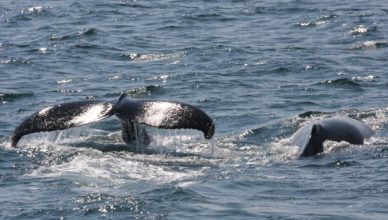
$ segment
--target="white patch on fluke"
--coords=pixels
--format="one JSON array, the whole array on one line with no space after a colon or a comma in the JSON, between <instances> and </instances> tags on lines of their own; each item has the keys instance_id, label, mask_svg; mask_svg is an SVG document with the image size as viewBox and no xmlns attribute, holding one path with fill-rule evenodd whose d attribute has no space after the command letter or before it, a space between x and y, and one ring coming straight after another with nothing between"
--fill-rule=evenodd
<instances>
[{"instance_id":1,"label":"white patch on fluke","mask_svg":"<svg viewBox=\"0 0 388 220\"><path fill-rule=\"evenodd\" d=\"M108 108L104 105L102 104L98 104L100 105L95 105L91 106L85 110L82 114L76 117L69 122L69 124L73 124L80 125L87 124L97 120L104 116L110 109L111 108Z\"/></svg>"},{"instance_id":2,"label":"white patch on fluke","mask_svg":"<svg viewBox=\"0 0 388 220\"><path fill-rule=\"evenodd\" d=\"M45 108L40 111L39 111L38 115L41 116L46 115L49 110L53 108L54 107L49 107Z\"/></svg>"},{"instance_id":3,"label":"white patch on fluke","mask_svg":"<svg viewBox=\"0 0 388 220\"><path fill-rule=\"evenodd\" d=\"M142 117L142 121L143 119L144 123L152 126L159 126L163 124L166 124L167 120L170 124L174 124L174 121L173 121L177 114L182 111L182 107L180 104L168 102L150 102L152 103L147 103L144 107L144 114Z\"/></svg>"}]
</instances>

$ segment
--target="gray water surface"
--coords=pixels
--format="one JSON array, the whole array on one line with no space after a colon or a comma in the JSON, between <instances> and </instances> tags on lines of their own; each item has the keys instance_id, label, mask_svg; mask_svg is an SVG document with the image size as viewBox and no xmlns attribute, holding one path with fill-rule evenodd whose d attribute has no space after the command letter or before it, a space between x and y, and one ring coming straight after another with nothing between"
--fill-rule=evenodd
<instances>
[{"instance_id":1,"label":"gray water surface","mask_svg":"<svg viewBox=\"0 0 388 220\"><path fill-rule=\"evenodd\" d=\"M388 58L388 3L384 1L315 1L293 0L271 1L236 0L224 1L118 1L52 1L34 0L26 1L2 0L0 7L0 218L5 219L344 219L386 219L388 212L388 81L386 69ZM213 142L207 142L199 131L166 131L148 128L154 139L148 150L139 150L140 146L126 146L121 141L119 120L112 117L101 122L60 132L39 133L23 137L16 150L10 147L10 137L15 128L24 118L45 107L65 102L87 99L116 100L123 92L135 99L157 99L181 101L200 107L216 121L216 133ZM319 156L297 160L298 148L290 144L289 138L300 127L309 121L335 115L345 116L361 120L375 130L376 134L360 146L332 142L326 143L326 150Z\"/></svg>"}]
</instances>

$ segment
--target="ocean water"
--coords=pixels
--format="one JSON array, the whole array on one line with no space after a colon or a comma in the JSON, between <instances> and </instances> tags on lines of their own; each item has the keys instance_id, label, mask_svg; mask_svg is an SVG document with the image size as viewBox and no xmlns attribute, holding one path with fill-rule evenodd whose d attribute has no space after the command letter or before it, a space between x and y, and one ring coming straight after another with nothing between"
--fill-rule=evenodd
<instances>
[{"instance_id":1,"label":"ocean water","mask_svg":"<svg viewBox=\"0 0 388 220\"><path fill-rule=\"evenodd\" d=\"M388 36L388 3L382 0L328 1L279 0L176 1L172 0L150 1L136 0L86 1L1 0L0 8L0 219L386 219L388 215L388 76L387 72ZM159 99L180 101L201 107L216 123L216 134L211 142L206 141L200 132L189 130L170 131L147 128L154 138L148 149L123 144L120 137L120 121L112 117L101 122L64 131L33 134L23 137L17 149L10 147L10 137L15 128L24 118L45 107L60 103L88 99L116 100L123 92L135 99ZM317 119L338 115L358 119L370 126L377 133L362 145L327 142L323 154L304 159L297 159L298 148L289 143L291 135L304 124Z\"/></svg>"}]
</instances>

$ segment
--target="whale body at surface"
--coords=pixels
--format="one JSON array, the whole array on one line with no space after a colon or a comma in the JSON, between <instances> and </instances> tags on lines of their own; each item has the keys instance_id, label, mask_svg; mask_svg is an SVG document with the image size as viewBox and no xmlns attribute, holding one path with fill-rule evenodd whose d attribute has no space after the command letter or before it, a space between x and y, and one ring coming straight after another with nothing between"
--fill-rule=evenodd
<instances>
[{"instance_id":1,"label":"whale body at surface","mask_svg":"<svg viewBox=\"0 0 388 220\"><path fill-rule=\"evenodd\" d=\"M374 133L374 131L363 123L357 120L349 118L341 117L334 117L332 118L322 119L308 124L299 129L292 137L292 143L297 146L301 148L300 152L300 157L314 156L319 153L323 152L323 145L324 141L329 140L340 142L341 141L345 141L351 144L355 144L359 145L364 143L364 139L371 137Z\"/></svg>"}]
</instances>

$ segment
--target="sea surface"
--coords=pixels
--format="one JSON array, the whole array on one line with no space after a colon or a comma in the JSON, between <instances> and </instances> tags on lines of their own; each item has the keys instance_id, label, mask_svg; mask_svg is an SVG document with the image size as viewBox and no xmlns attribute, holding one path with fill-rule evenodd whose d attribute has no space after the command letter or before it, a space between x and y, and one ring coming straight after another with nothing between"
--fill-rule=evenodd
<instances>
[{"instance_id":1,"label":"sea surface","mask_svg":"<svg viewBox=\"0 0 388 220\"><path fill-rule=\"evenodd\" d=\"M181 1L167 0L113 0L109 1L87 0L1 0L0 8L0 219L342 219L388 219L388 2L384 0L365 1L313 0L244 0ZM115 116L93 124L62 131L37 133L23 137L16 148L11 147L10 138L14 129L28 116L46 107L61 103L89 99L116 100L124 92L134 99L173 100L198 106L216 122L216 132L212 141L205 140L201 132L193 130L165 130L147 127L153 139L149 147L124 145L121 139L120 122ZM298 159L298 147L291 145L290 138L295 131L306 123L331 116L342 116L361 120L375 131L375 135L362 145L332 142L325 143L325 152L313 157Z\"/></svg>"}]
</instances>

